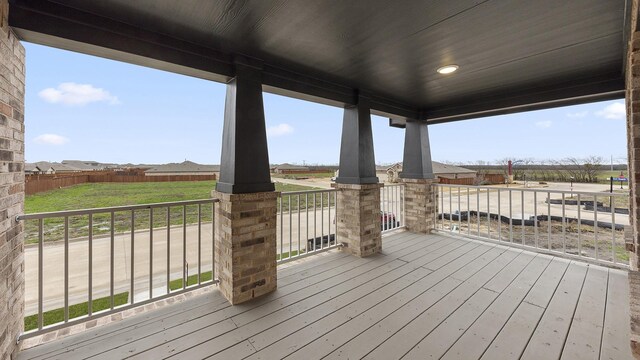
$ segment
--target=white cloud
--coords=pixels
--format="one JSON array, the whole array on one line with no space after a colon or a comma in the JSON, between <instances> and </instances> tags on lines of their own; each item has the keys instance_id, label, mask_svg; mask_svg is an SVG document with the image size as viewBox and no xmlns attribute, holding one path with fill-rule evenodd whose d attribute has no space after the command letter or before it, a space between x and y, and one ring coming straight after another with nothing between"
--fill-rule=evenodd
<instances>
[{"instance_id":1,"label":"white cloud","mask_svg":"<svg viewBox=\"0 0 640 360\"><path fill-rule=\"evenodd\" d=\"M581 111L579 112L571 113L567 113L566 116L570 118L583 118L587 116L588 115L588 111Z\"/></svg>"},{"instance_id":2,"label":"white cloud","mask_svg":"<svg viewBox=\"0 0 640 360\"><path fill-rule=\"evenodd\" d=\"M105 102L111 105L116 105L121 103L116 96L112 95L107 91L101 88L97 88L90 84L79 84L71 82L66 83L62 83L56 88L47 88L39 92L40 97L47 102L56 104L57 103L74 106L79 106L94 102Z\"/></svg>"},{"instance_id":3,"label":"white cloud","mask_svg":"<svg viewBox=\"0 0 640 360\"><path fill-rule=\"evenodd\" d=\"M272 137L281 136L293 133L294 129L293 127L288 124L284 123L269 127L267 129L267 135Z\"/></svg>"},{"instance_id":4,"label":"white cloud","mask_svg":"<svg viewBox=\"0 0 640 360\"><path fill-rule=\"evenodd\" d=\"M616 102L606 106L603 110L596 112L597 115L606 119L611 119L615 120L620 119L626 119L626 110L625 106L623 102Z\"/></svg>"},{"instance_id":5,"label":"white cloud","mask_svg":"<svg viewBox=\"0 0 640 360\"><path fill-rule=\"evenodd\" d=\"M547 128L551 127L552 123L552 121L548 120L544 120L546 121L540 121L535 123L535 126L541 128Z\"/></svg>"},{"instance_id":6,"label":"white cloud","mask_svg":"<svg viewBox=\"0 0 640 360\"><path fill-rule=\"evenodd\" d=\"M38 144L49 145L63 145L69 142L69 139L63 136L54 134L43 134L34 138L34 142Z\"/></svg>"}]
</instances>

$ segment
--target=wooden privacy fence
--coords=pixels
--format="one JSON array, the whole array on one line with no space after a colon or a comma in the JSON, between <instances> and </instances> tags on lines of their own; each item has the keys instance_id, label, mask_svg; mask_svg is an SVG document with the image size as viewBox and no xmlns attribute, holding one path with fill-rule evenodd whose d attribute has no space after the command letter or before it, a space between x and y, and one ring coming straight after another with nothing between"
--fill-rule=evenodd
<instances>
[{"instance_id":1,"label":"wooden privacy fence","mask_svg":"<svg viewBox=\"0 0 640 360\"><path fill-rule=\"evenodd\" d=\"M439 183L443 184L464 185L479 185L480 183L485 184L505 184L505 177L501 174L485 174L481 175L481 179L475 178L461 178L455 179L443 178L439 178Z\"/></svg>"},{"instance_id":2,"label":"wooden privacy fence","mask_svg":"<svg viewBox=\"0 0 640 360\"><path fill-rule=\"evenodd\" d=\"M29 195L85 183L94 183L117 182L121 183L134 182L162 182L185 181L205 181L216 180L216 175L169 175L147 176L139 173L125 172L104 172L87 172L68 174L51 174L25 175L25 194Z\"/></svg>"}]
</instances>

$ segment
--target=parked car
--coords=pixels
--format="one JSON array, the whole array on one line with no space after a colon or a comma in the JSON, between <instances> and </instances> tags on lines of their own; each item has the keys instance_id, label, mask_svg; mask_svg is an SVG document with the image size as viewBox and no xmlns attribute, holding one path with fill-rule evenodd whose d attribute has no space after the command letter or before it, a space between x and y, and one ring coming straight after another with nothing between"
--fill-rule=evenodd
<instances>
[{"instance_id":1,"label":"parked car","mask_svg":"<svg viewBox=\"0 0 640 360\"><path fill-rule=\"evenodd\" d=\"M400 222L398 221L397 220L394 214L390 212L385 212L381 211L380 213L381 217L381 230L386 230L395 228L400 226Z\"/></svg>"}]
</instances>

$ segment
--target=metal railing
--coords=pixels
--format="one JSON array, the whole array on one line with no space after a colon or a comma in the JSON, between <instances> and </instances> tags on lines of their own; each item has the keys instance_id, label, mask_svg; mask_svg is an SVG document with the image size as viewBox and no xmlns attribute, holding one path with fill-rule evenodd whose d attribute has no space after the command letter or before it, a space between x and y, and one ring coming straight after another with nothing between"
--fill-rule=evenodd
<instances>
[{"instance_id":1,"label":"metal railing","mask_svg":"<svg viewBox=\"0 0 640 360\"><path fill-rule=\"evenodd\" d=\"M405 227L404 194L405 188L403 184L399 184L397 185L386 185L380 189L381 211L381 229L383 233L389 231Z\"/></svg>"},{"instance_id":2,"label":"metal railing","mask_svg":"<svg viewBox=\"0 0 640 360\"><path fill-rule=\"evenodd\" d=\"M584 260L615 267L628 267L628 255L625 249L624 236L624 226L628 224L628 205L624 203L629 194L621 193L570 191L539 189L434 184L435 188L433 196L438 209L434 214L435 230L448 232L495 241L546 253Z\"/></svg>"},{"instance_id":3,"label":"metal railing","mask_svg":"<svg viewBox=\"0 0 640 360\"><path fill-rule=\"evenodd\" d=\"M155 301L217 282L214 269L215 243L215 204L217 199L173 202L20 215L15 220L25 222L25 235L28 251L35 249L37 264L33 264L30 256L25 256L26 274L37 272L37 284L29 283L33 276L26 276L26 314L34 313L35 319L34 329L23 333L20 338L26 338L84 321ZM45 317L54 316L56 312L62 319L54 324L45 324ZM31 309L30 299L36 297L37 309Z\"/></svg>"},{"instance_id":4,"label":"metal railing","mask_svg":"<svg viewBox=\"0 0 640 360\"><path fill-rule=\"evenodd\" d=\"M277 258L278 262L290 261L301 257L331 249L338 246L335 220L337 200L337 191L334 189L322 190L287 192L283 192L278 200L277 233Z\"/></svg>"}]
</instances>

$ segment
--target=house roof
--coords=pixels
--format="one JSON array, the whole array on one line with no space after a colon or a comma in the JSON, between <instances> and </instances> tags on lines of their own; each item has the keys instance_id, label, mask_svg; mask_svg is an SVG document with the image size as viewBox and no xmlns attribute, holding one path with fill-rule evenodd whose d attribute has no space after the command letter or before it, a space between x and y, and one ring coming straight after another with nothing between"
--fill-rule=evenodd
<instances>
[{"instance_id":1,"label":"house roof","mask_svg":"<svg viewBox=\"0 0 640 360\"><path fill-rule=\"evenodd\" d=\"M458 166L432 161L433 174L442 174L451 173L455 174L472 173L476 173L477 171L465 168Z\"/></svg>"},{"instance_id":2,"label":"house roof","mask_svg":"<svg viewBox=\"0 0 640 360\"><path fill-rule=\"evenodd\" d=\"M181 163L172 163L156 166L144 172L147 173L177 173L186 172L190 173L197 172L217 172L221 169L219 165L208 165L198 164L194 162L190 161L185 161Z\"/></svg>"},{"instance_id":3,"label":"house roof","mask_svg":"<svg viewBox=\"0 0 640 360\"><path fill-rule=\"evenodd\" d=\"M432 165L433 173L437 175L438 174L455 174L472 173L476 173L476 171L458 166L432 161ZM400 162L384 167L386 171L399 166L399 169L402 169L402 162ZM375 167L379 169L379 166Z\"/></svg>"},{"instance_id":4,"label":"house roof","mask_svg":"<svg viewBox=\"0 0 640 360\"><path fill-rule=\"evenodd\" d=\"M76 168L82 170L96 170L101 169L105 167L103 164L98 163L94 161L71 160L64 160L63 159L62 164ZM88 164L93 163L98 164L98 166L93 166Z\"/></svg>"},{"instance_id":5,"label":"house roof","mask_svg":"<svg viewBox=\"0 0 640 360\"><path fill-rule=\"evenodd\" d=\"M55 162L48 162L42 161L40 162L36 162L35 165L37 165L42 171L46 171L50 169L52 169L57 172L58 171L81 171L84 169L80 169L73 166Z\"/></svg>"},{"instance_id":6,"label":"house roof","mask_svg":"<svg viewBox=\"0 0 640 360\"><path fill-rule=\"evenodd\" d=\"M34 163L25 163L25 168L24 166L25 171L30 172L37 171L41 171L41 169Z\"/></svg>"},{"instance_id":7,"label":"house roof","mask_svg":"<svg viewBox=\"0 0 640 360\"><path fill-rule=\"evenodd\" d=\"M360 95L365 96L373 113L397 119L418 119L434 123L624 97L624 74L628 36L636 27L631 21L631 0L538 0L534 1L406 0L401 5L389 0L319 1L294 1L266 0L243 2L231 0L103 0L97 1L75 0L11 0L8 23L22 40L156 68L225 83L235 75L238 61L261 69L264 88L268 92L340 106L356 104ZM444 76L435 72L440 66L455 64L460 67L456 73Z\"/></svg>"}]
</instances>

